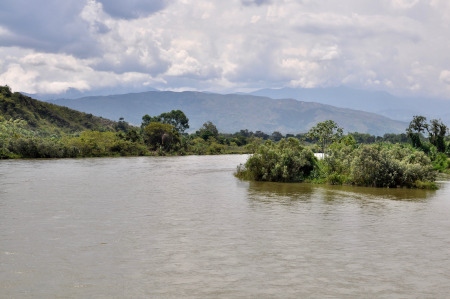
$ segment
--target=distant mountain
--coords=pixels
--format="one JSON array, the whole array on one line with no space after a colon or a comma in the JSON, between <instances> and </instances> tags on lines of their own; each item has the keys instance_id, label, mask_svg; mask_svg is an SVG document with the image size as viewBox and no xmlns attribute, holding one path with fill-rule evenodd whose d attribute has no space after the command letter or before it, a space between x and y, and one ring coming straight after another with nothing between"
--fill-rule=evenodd
<instances>
[{"instance_id":1,"label":"distant mountain","mask_svg":"<svg viewBox=\"0 0 450 299\"><path fill-rule=\"evenodd\" d=\"M34 93L34 94L22 92L21 93L27 96L44 101L49 101L59 99L72 99L91 96L104 96L109 95L120 94L125 93L130 91L120 87L115 88L90 90L88 91L81 91L75 88L68 88L65 92L59 93ZM141 88L134 92L157 91L157 89L151 88L144 88L146 89Z\"/></svg>"},{"instance_id":2,"label":"distant mountain","mask_svg":"<svg viewBox=\"0 0 450 299\"><path fill-rule=\"evenodd\" d=\"M173 92L151 91L147 92L107 96L98 96L75 99L62 99L51 101L53 103L113 120L117 120L121 117L132 124L139 125L143 115L148 114L153 116L176 109L182 110L190 120L190 131L194 131L200 128L205 121L212 121L221 132L233 133L243 129L254 131L259 130L268 133L279 131L283 133L301 133L306 132L317 123L331 118L347 131L382 135L386 133L404 133L408 123L397 121L372 113L342 108L316 103L300 101L291 99L275 100L270 98L250 95L229 94L227 95L197 92Z\"/></svg>"},{"instance_id":3,"label":"distant mountain","mask_svg":"<svg viewBox=\"0 0 450 299\"><path fill-rule=\"evenodd\" d=\"M26 121L31 129L37 129L51 133L57 133L64 132L68 133L90 129L97 130L114 129L115 122L71 109L46 102L37 100L17 92L11 93L8 87L0 86L0 116L6 119L22 119Z\"/></svg>"},{"instance_id":4,"label":"distant mountain","mask_svg":"<svg viewBox=\"0 0 450 299\"><path fill-rule=\"evenodd\" d=\"M425 116L429 119L436 118L441 118L446 123L450 123L450 100L430 98L397 97L386 92L382 91L370 91L354 89L346 87L333 87L329 88L296 88L264 89L249 93L252 95L261 96L265 96L276 99L283 99L288 98L325 104L332 105L337 107L354 109L359 110L376 113L393 119L410 122L414 115L421 115Z\"/></svg>"}]
</instances>

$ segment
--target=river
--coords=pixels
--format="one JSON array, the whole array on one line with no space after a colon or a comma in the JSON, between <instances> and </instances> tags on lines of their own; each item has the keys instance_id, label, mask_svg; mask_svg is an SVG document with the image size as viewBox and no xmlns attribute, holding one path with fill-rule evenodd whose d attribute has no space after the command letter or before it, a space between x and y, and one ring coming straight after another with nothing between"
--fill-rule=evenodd
<instances>
[{"instance_id":1,"label":"river","mask_svg":"<svg viewBox=\"0 0 450 299\"><path fill-rule=\"evenodd\" d=\"M0 298L448 298L450 291L450 182L440 180L438 191L362 188L337 186L243 182L232 176L236 166L245 161L246 155L159 157L0 161Z\"/></svg>"}]
</instances>

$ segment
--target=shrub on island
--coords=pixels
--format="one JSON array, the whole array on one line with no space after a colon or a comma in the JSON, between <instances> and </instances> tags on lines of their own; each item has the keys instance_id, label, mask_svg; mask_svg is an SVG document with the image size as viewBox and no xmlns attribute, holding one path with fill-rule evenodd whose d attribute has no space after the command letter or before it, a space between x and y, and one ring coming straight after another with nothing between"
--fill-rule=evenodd
<instances>
[{"instance_id":1,"label":"shrub on island","mask_svg":"<svg viewBox=\"0 0 450 299\"><path fill-rule=\"evenodd\" d=\"M294 138L283 139L276 143L270 140L263 143L257 147L255 152L247 161L244 165L239 165L235 175L239 178L260 181L283 182L300 182L308 178L315 167L317 160L311 150L301 145L299 140Z\"/></svg>"}]
</instances>

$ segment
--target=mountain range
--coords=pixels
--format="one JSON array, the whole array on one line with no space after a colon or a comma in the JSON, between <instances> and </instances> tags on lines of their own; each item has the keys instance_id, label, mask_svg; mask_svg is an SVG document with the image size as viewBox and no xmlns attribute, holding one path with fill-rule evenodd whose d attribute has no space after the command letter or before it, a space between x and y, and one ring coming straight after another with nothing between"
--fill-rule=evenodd
<instances>
[{"instance_id":1,"label":"mountain range","mask_svg":"<svg viewBox=\"0 0 450 299\"><path fill-rule=\"evenodd\" d=\"M276 99L264 96L245 94L220 94L204 92L193 92L150 91L146 92L103 96L94 96L72 99L63 99L51 100L52 103L117 121L122 117L131 124L139 125L144 115L156 116L164 112L178 109L183 111L189 119L190 128L191 132L198 129L207 121L213 122L222 133L233 133L245 129L270 133L278 131L284 134L289 133L295 134L304 133L319 122L330 119L334 121L347 132L354 132L367 133L380 136L386 133L403 133L408 126L408 122L391 119L385 116L365 111L338 107L322 103L301 101L292 98Z\"/></svg>"},{"instance_id":2,"label":"mountain range","mask_svg":"<svg viewBox=\"0 0 450 299\"><path fill-rule=\"evenodd\" d=\"M258 90L249 94L260 96L265 96L276 99L281 99L290 98L302 101L308 101L331 105L338 107L366 111L382 115L392 119L410 122L414 115L423 115L430 119L434 118L441 119L446 123L450 123L450 100L446 99L419 97L403 97L395 96L384 91L374 91L354 89L349 87L339 86L341 87L317 88L294 88L264 89Z\"/></svg>"}]
</instances>

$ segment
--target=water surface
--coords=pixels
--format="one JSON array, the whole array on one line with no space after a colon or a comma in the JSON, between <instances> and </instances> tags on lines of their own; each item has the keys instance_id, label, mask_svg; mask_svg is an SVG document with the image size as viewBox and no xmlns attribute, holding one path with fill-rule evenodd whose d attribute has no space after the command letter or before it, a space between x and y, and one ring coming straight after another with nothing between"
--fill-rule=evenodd
<instances>
[{"instance_id":1,"label":"water surface","mask_svg":"<svg viewBox=\"0 0 450 299\"><path fill-rule=\"evenodd\" d=\"M243 182L232 176L237 164L245 162L246 156L190 156L186 157L161 157L0 161L0 297L5 298L447 298L450 293L450 183L443 181L438 191L320 186L307 184L287 184Z\"/></svg>"}]
</instances>

